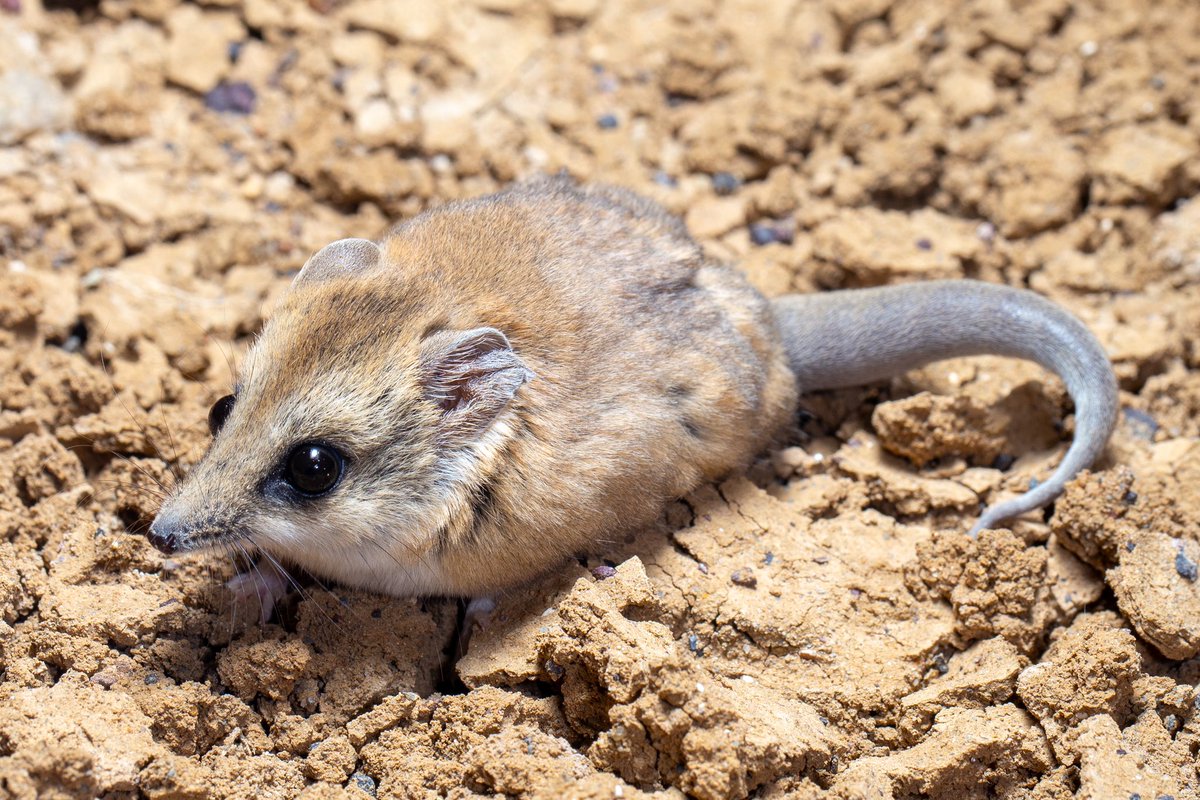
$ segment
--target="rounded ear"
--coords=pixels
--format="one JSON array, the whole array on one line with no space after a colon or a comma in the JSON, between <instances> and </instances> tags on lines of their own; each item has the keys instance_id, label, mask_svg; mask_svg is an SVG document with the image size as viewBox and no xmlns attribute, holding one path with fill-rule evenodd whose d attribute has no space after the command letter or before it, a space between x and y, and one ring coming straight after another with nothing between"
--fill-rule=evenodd
<instances>
[{"instance_id":1,"label":"rounded ear","mask_svg":"<svg viewBox=\"0 0 1200 800\"><path fill-rule=\"evenodd\" d=\"M421 383L426 397L438 407L442 415L439 425L439 436L446 444L462 444L486 430L494 419L506 408L520 387L536 376L513 349L506 335L493 328L478 328L466 331L446 331L433 334L425 340L421 369Z\"/></svg>"},{"instance_id":2,"label":"rounded ear","mask_svg":"<svg viewBox=\"0 0 1200 800\"><path fill-rule=\"evenodd\" d=\"M303 284L339 277L349 277L369 271L378 266L382 260L382 251L373 241L357 238L349 238L339 240L327 245L310 257L292 282L293 289Z\"/></svg>"}]
</instances>

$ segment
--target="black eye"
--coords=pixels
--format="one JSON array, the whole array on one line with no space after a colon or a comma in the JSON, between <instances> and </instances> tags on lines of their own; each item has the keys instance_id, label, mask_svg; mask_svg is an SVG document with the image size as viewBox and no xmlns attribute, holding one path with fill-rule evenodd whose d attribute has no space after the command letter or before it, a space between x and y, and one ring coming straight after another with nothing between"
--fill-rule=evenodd
<instances>
[{"instance_id":1,"label":"black eye","mask_svg":"<svg viewBox=\"0 0 1200 800\"><path fill-rule=\"evenodd\" d=\"M286 458L284 473L285 480L296 490L302 494L313 496L324 494L333 488L339 481L343 468L343 458L336 450L326 445L312 442L297 445Z\"/></svg>"},{"instance_id":2,"label":"black eye","mask_svg":"<svg viewBox=\"0 0 1200 800\"><path fill-rule=\"evenodd\" d=\"M223 426L232 410L235 402L235 395L226 395L215 402L210 409L208 416L208 423L211 434L215 436Z\"/></svg>"}]
</instances>

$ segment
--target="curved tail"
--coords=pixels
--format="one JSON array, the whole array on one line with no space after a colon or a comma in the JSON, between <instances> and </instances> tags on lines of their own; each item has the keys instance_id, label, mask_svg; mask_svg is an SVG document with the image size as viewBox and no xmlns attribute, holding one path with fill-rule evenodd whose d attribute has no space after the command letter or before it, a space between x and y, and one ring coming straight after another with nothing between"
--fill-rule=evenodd
<instances>
[{"instance_id":1,"label":"curved tail","mask_svg":"<svg viewBox=\"0 0 1200 800\"><path fill-rule=\"evenodd\" d=\"M784 345L801 391L847 387L880 380L940 359L973 355L1000 355L1030 359L1061 376L1077 408L1074 441L1050 478L1018 497L986 509L971 530L972 535L1015 516L1046 505L1061 494L1067 481L1094 462L1106 445L1116 419L1119 402L1115 377L1103 347L1079 320L1055 304L1030 291L969 280L954 280L782 297L771 302Z\"/></svg>"}]
</instances>

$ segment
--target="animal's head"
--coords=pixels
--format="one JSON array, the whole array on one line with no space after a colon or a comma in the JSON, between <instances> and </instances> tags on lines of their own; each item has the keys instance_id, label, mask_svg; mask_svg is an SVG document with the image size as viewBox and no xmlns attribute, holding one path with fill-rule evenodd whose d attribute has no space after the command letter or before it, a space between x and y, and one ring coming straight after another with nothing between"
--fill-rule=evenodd
<instances>
[{"instance_id":1,"label":"animal's head","mask_svg":"<svg viewBox=\"0 0 1200 800\"><path fill-rule=\"evenodd\" d=\"M208 452L165 503L150 528L149 540L165 554L214 546L257 545L305 564L361 558L382 546L394 561L409 552L415 565L433 546L437 531L460 510L474 471L508 435L510 407L518 389L533 376L503 333L489 326L455 330L400 284L378 244L350 238L325 247L308 261L245 361L235 393L219 399L208 414L213 441Z\"/></svg>"}]
</instances>

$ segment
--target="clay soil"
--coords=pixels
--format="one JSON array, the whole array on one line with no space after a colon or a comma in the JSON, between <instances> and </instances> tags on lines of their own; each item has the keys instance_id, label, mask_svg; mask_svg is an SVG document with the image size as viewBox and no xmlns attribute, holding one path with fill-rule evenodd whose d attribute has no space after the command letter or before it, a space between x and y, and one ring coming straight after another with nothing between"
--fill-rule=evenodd
<instances>
[{"instance_id":1,"label":"clay soil","mask_svg":"<svg viewBox=\"0 0 1200 800\"><path fill-rule=\"evenodd\" d=\"M207 0L0 0L0 796L19 798L646 797L749 798L1196 798L1200 763L1200 200L1200 5L1132 0L454 0ZM742 474L675 504L659 525L508 593L463 658L455 658L456 602L377 597L307 580L263 623L256 601L235 603L223 583L250 564L240 552L163 558L141 536L164 490L205 451L207 408L229 388L239 357L307 254L337 237L378 235L390 221L539 172L556 171L642 190L678 212L713 255L738 263L767 295L964 276L1036 289L1080 315L1108 348L1121 382L1123 414L1106 457L1050 510L973 540L962 535L983 504L1018 493L1049 472L1072 434L1072 406L1059 380L1031 364L985 357L938 364L878 386L806 396L795 439Z\"/></svg>"}]
</instances>

